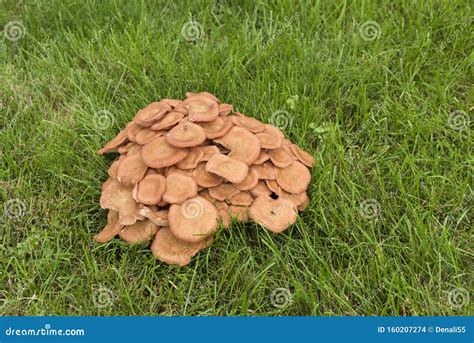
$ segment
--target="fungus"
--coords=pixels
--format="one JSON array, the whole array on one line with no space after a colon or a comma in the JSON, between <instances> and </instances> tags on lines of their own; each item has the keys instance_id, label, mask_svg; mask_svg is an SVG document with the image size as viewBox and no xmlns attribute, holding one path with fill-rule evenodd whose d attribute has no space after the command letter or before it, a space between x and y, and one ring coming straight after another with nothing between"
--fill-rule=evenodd
<instances>
[{"instance_id":1,"label":"fungus","mask_svg":"<svg viewBox=\"0 0 474 343\"><path fill-rule=\"evenodd\" d=\"M261 132L256 134L256 136L259 140L262 148L269 149L274 149L279 148L282 144L282 140L280 137L270 134L266 132Z\"/></svg>"},{"instance_id":2,"label":"fungus","mask_svg":"<svg viewBox=\"0 0 474 343\"><path fill-rule=\"evenodd\" d=\"M107 217L107 223L103 229L96 235L94 236L94 240L99 243L105 243L111 240L120 232L123 227L119 222L119 216L118 212L113 210L109 210Z\"/></svg>"},{"instance_id":3,"label":"fungus","mask_svg":"<svg viewBox=\"0 0 474 343\"><path fill-rule=\"evenodd\" d=\"M125 157L118 167L117 170L117 176L118 181L124 185L131 186L137 183L142 180L148 168L148 166L144 164L139 154L135 154L130 156Z\"/></svg>"},{"instance_id":4,"label":"fungus","mask_svg":"<svg viewBox=\"0 0 474 343\"><path fill-rule=\"evenodd\" d=\"M303 150L295 144L290 144L290 148L298 160L305 165L310 168L313 166L314 162L314 157L310 154L307 152Z\"/></svg>"},{"instance_id":5,"label":"fungus","mask_svg":"<svg viewBox=\"0 0 474 343\"><path fill-rule=\"evenodd\" d=\"M267 196L258 196L253 202L249 210L251 218L255 221L269 230L276 233L280 233L287 229L289 225L295 223L297 218L297 210L289 200L285 199L273 199Z\"/></svg>"},{"instance_id":6,"label":"fungus","mask_svg":"<svg viewBox=\"0 0 474 343\"><path fill-rule=\"evenodd\" d=\"M126 129L121 131L120 130L119 134L105 145L103 148L97 151L98 154L102 155L105 153L111 152L116 150L116 149L127 141L127 136Z\"/></svg>"},{"instance_id":7,"label":"fungus","mask_svg":"<svg viewBox=\"0 0 474 343\"><path fill-rule=\"evenodd\" d=\"M257 171L252 167L253 168L249 168L249 171L246 178L241 182L236 184L235 185L236 188L242 191L246 191L254 187L257 183L259 179Z\"/></svg>"},{"instance_id":8,"label":"fungus","mask_svg":"<svg viewBox=\"0 0 474 343\"><path fill-rule=\"evenodd\" d=\"M196 168L196 167L201 160L204 154L203 150L199 147L195 147L191 148L187 156L182 160L175 165L180 169L192 169Z\"/></svg>"},{"instance_id":9,"label":"fungus","mask_svg":"<svg viewBox=\"0 0 474 343\"><path fill-rule=\"evenodd\" d=\"M242 127L253 133L256 133L263 132L265 128L264 124L256 119L242 115L238 115L240 116L233 116L232 119L233 123L238 126Z\"/></svg>"},{"instance_id":10,"label":"fungus","mask_svg":"<svg viewBox=\"0 0 474 343\"><path fill-rule=\"evenodd\" d=\"M205 170L206 163L199 163L197 167L193 170L193 177L197 184L198 185L204 187L214 187L219 185L223 182L223 178L215 174L209 172Z\"/></svg>"},{"instance_id":11,"label":"fungus","mask_svg":"<svg viewBox=\"0 0 474 343\"><path fill-rule=\"evenodd\" d=\"M135 223L138 218L138 207L136 202L132 196L132 191L130 188L123 185L117 180L113 179L109 179L110 181L105 183L101 193L100 202L101 208L117 211L119 214L119 223L122 225L131 225Z\"/></svg>"},{"instance_id":12,"label":"fungus","mask_svg":"<svg viewBox=\"0 0 474 343\"><path fill-rule=\"evenodd\" d=\"M151 127L152 130L163 130L168 129L172 127L178 123L183 119L185 115L182 113L174 111L167 113L164 117L154 123Z\"/></svg>"},{"instance_id":13,"label":"fungus","mask_svg":"<svg viewBox=\"0 0 474 343\"><path fill-rule=\"evenodd\" d=\"M209 195L213 198L219 201L224 201L241 192L230 183L223 183L218 186L209 188Z\"/></svg>"},{"instance_id":14,"label":"fungus","mask_svg":"<svg viewBox=\"0 0 474 343\"><path fill-rule=\"evenodd\" d=\"M171 106L164 102L153 102L142 109L138 111L134 118L134 122L144 127L148 127L152 125L155 121L161 118L168 112L171 110Z\"/></svg>"},{"instance_id":15,"label":"fungus","mask_svg":"<svg viewBox=\"0 0 474 343\"><path fill-rule=\"evenodd\" d=\"M233 106L229 104L219 104L218 107L218 112L219 116L225 116L229 115L232 111L233 110Z\"/></svg>"},{"instance_id":16,"label":"fungus","mask_svg":"<svg viewBox=\"0 0 474 343\"><path fill-rule=\"evenodd\" d=\"M249 206L251 205L253 201L253 197L247 192L243 191L236 194L229 199L229 203L233 205L244 206Z\"/></svg>"},{"instance_id":17,"label":"fungus","mask_svg":"<svg viewBox=\"0 0 474 343\"><path fill-rule=\"evenodd\" d=\"M174 173L167 176L166 179L166 190L163 196L163 200L170 204L181 204L189 198L191 198L197 195L197 185L193 178L183 175L179 173Z\"/></svg>"},{"instance_id":18,"label":"fungus","mask_svg":"<svg viewBox=\"0 0 474 343\"><path fill-rule=\"evenodd\" d=\"M204 130L206 134L207 139L213 139L221 137L225 135L230 129L233 125L233 123L231 119L218 117L214 120L209 122L204 122L199 124Z\"/></svg>"},{"instance_id":19,"label":"fungus","mask_svg":"<svg viewBox=\"0 0 474 343\"><path fill-rule=\"evenodd\" d=\"M125 226L119 233L120 238L125 241L129 243L143 243L151 240L157 231L158 227L155 224L148 220L144 220L142 221L138 221L134 224L129 226Z\"/></svg>"},{"instance_id":20,"label":"fungus","mask_svg":"<svg viewBox=\"0 0 474 343\"><path fill-rule=\"evenodd\" d=\"M164 176L157 174L148 174L135 186L132 194L134 199L139 203L146 205L156 205L160 203L163 195L166 189L166 180Z\"/></svg>"},{"instance_id":21,"label":"fungus","mask_svg":"<svg viewBox=\"0 0 474 343\"><path fill-rule=\"evenodd\" d=\"M295 159L293 154L291 150L288 146L284 145L283 145L278 148L274 149L268 151L268 155L270 156L270 159L275 166L281 168L285 168L289 166Z\"/></svg>"},{"instance_id":22,"label":"fungus","mask_svg":"<svg viewBox=\"0 0 474 343\"><path fill-rule=\"evenodd\" d=\"M206 140L206 133L202 127L198 125L188 121L182 121L181 123L171 129L166 136L166 140L170 145L181 148L189 147L193 147L198 145L202 143Z\"/></svg>"},{"instance_id":23,"label":"fungus","mask_svg":"<svg viewBox=\"0 0 474 343\"><path fill-rule=\"evenodd\" d=\"M300 193L305 191L311 180L311 175L308 169L301 163L295 160L291 165L285 168L275 168L276 174L276 180L282 189L290 193Z\"/></svg>"},{"instance_id":24,"label":"fungus","mask_svg":"<svg viewBox=\"0 0 474 343\"><path fill-rule=\"evenodd\" d=\"M186 157L188 153L188 149L179 148L168 144L164 135L159 137L155 138L151 141L143 146L141 150L141 157L144 163L148 166L154 168L160 168L173 165L180 161Z\"/></svg>"},{"instance_id":25,"label":"fungus","mask_svg":"<svg viewBox=\"0 0 474 343\"><path fill-rule=\"evenodd\" d=\"M240 161L234 159L222 154L215 154L206 162L205 170L220 176L233 183L238 183L243 182L246 178L248 174L248 166L244 163Z\"/></svg>"},{"instance_id":26,"label":"fungus","mask_svg":"<svg viewBox=\"0 0 474 343\"><path fill-rule=\"evenodd\" d=\"M243 128L238 126L234 126L222 137L213 141L223 145L230 150L229 157L243 162L248 165L251 165L259 157L260 153L261 146L260 141L254 134L247 130Z\"/></svg>"}]
</instances>

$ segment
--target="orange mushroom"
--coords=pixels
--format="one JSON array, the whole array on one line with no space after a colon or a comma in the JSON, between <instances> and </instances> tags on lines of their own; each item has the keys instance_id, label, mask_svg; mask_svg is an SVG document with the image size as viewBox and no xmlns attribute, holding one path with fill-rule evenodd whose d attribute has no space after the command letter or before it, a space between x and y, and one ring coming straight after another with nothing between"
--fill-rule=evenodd
<instances>
[{"instance_id":1,"label":"orange mushroom","mask_svg":"<svg viewBox=\"0 0 474 343\"><path fill-rule=\"evenodd\" d=\"M306 190L311 180L311 175L309 171L306 166L301 163L295 160L292 164L285 168L275 168L276 174L276 180L282 189L290 193L300 193Z\"/></svg>"},{"instance_id":2,"label":"orange mushroom","mask_svg":"<svg viewBox=\"0 0 474 343\"><path fill-rule=\"evenodd\" d=\"M250 217L258 223L273 232L280 233L287 229L292 224L296 222L297 216L297 211L293 204L288 199L273 199L268 196L259 196L254 201L250 207Z\"/></svg>"},{"instance_id":3,"label":"orange mushroom","mask_svg":"<svg viewBox=\"0 0 474 343\"><path fill-rule=\"evenodd\" d=\"M188 155L182 160L175 165L180 169L193 169L197 166L204 154L203 150L199 147L194 147L189 150L189 151Z\"/></svg>"},{"instance_id":4,"label":"orange mushroom","mask_svg":"<svg viewBox=\"0 0 474 343\"><path fill-rule=\"evenodd\" d=\"M259 140L254 134L247 130L241 127L235 126L228 131L226 135L218 139L214 140L214 142L221 144L226 148L230 149L229 157L243 162L248 165L250 165L259 157L260 153L261 145Z\"/></svg>"},{"instance_id":5,"label":"orange mushroom","mask_svg":"<svg viewBox=\"0 0 474 343\"><path fill-rule=\"evenodd\" d=\"M163 130L168 129L172 127L178 123L183 119L185 115L182 113L174 111L167 113L164 117L154 123L151 127L152 130Z\"/></svg>"},{"instance_id":6,"label":"orange mushroom","mask_svg":"<svg viewBox=\"0 0 474 343\"><path fill-rule=\"evenodd\" d=\"M170 145L181 148L189 147L193 147L203 143L206 139L206 133L202 127L198 125L188 121L181 121L181 123L171 129L166 136L166 140Z\"/></svg>"},{"instance_id":7,"label":"orange mushroom","mask_svg":"<svg viewBox=\"0 0 474 343\"><path fill-rule=\"evenodd\" d=\"M164 102L153 102L142 109L138 111L134 119L134 122L144 127L148 127L152 125L155 121L161 119L165 114L171 110L171 106Z\"/></svg>"},{"instance_id":8,"label":"orange mushroom","mask_svg":"<svg viewBox=\"0 0 474 343\"><path fill-rule=\"evenodd\" d=\"M110 179L103 185L100 201L101 208L117 211L119 214L119 223L122 225L133 225L139 217L138 210L138 206L132 195L132 189L123 185L115 179Z\"/></svg>"},{"instance_id":9,"label":"orange mushroom","mask_svg":"<svg viewBox=\"0 0 474 343\"><path fill-rule=\"evenodd\" d=\"M125 129L121 131L120 131L117 136L107 143L106 144L103 148L97 151L98 154L102 155L105 153L115 151L116 149L127 141L127 136L126 129Z\"/></svg>"},{"instance_id":10,"label":"orange mushroom","mask_svg":"<svg viewBox=\"0 0 474 343\"><path fill-rule=\"evenodd\" d=\"M178 173L174 173L167 176L166 179L166 190L163 196L163 200L170 204L180 204L188 199L193 197L197 195L197 185L193 178L188 176L183 175Z\"/></svg>"},{"instance_id":11,"label":"orange mushroom","mask_svg":"<svg viewBox=\"0 0 474 343\"><path fill-rule=\"evenodd\" d=\"M164 176L157 174L149 174L144 177L134 188L132 195L137 202L146 205L156 205L161 202L164 193L166 189L166 180Z\"/></svg>"},{"instance_id":12,"label":"orange mushroom","mask_svg":"<svg viewBox=\"0 0 474 343\"><path fill-rule=\"evenodd\" d=\"M278 148L274 149L268 151L268 155L270 156L270 160L272 161L275 166L282 168L288 167L295 159L293 154L291 150L288 146L284 145L283 145Z\"/></svg>"},{"instance_id":13,"label":"orange mushroom","mask_svg":"<svg viewBox=\"0 0 474 343\"><path fill-rule=\"evenodd\" d=\"M148 166L154 168L160 168L173 165L180 161L186 157L188 153L188 149L179 148L168 144L165 137L162 136L155 138L151 141L143 146L141 152L141 157L144 163Z\"/></svg>"},{"instance_id":14,"label":"orange mushroom","mask_svg":"<svg viewBox=\"0 0 474 343\"><path fill-rule=\"evenodd\" d=\"M135 154L130 156L125 157L118 167L117 172L117 178L119 182L125 185L130 186L134 185L142 180L148 168L148 166L144 164L139 154Z\"/></svg>"},{"instance_id":15,"label":"orange mushroom","mask_svg":"<svg viewBox=\"0 0 474 343\"><path fill-rule=\"evenodd\" d=\"M220 176L233 183L239 183L244 181L247 177L249 168L246 164L240 161L234 159L222 154L215 154L207 161L206 165L205 170Z\"/></svg>"},{"instance_id":16,"label":"orange mushroom","mask_svg":"<svg viewBox=\"0 0 474 343\"><path fill-rule=\"evenodd\" d=\"M241 192L232 184L230 183L223 183L218 186L209 188L209 195L213 198L219 201L224 201Z\"/></svg>"},{"instance_id":17,"label":"orange mushroom","mask_svg":"<svg viewBox=\"0 0 474 343\"><path fill-rule=\"evenodd\" d=\"M132 225L126 226L120 231L119 235L121 239L129 243L143 243L148 241L152 239L156 232L157 232L158 228L155 224L148 220L142 220L144 221L139 221Z\"/></svg>"},{"instance_id":18,"label":"orange mushroom","mask_svg":"<svg viewBox=\"0 0 474 343\"><path fill-rule=\"evenodd\" d=\"M214 187L219 185L223 182L223 178L215 174L209 172L205 170L206 163L199 163L197 167L193 170L193 177L197 184L198 185L204 187Z\"/></svg>"},{"instance_id":19,"label":"orange mushroom","mask_svg":"<svg viewBox=\"0 0 474 343\"><path fill-rule=\"evenodd\" d=\"M99 243L104 243L109 241L115 237L119 233L123 227L119 222L119 216L118 212L113 210L109 210L107 217L107 223L105 227L98 234L94 236L94 240Z\"/></svg>"},{"instance_id":20,"label":"orange mushroom","mask_svg":"<svg viewBox=\"0 0 474 343\"><path fill-rule=\"evenodd\" d=\"M290 144L290 148L298 160L305 165L310 168L313 166L314 162L314 157L310 154L307 152L303 150L295 144Z\"/></svg>"}]
</instances>

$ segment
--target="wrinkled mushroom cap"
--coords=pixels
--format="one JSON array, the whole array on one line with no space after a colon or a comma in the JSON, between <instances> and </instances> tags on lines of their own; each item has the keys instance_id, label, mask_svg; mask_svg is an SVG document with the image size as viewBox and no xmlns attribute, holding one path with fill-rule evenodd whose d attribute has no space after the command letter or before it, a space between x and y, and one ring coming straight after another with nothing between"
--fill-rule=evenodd
<instances>
[{"instance_id":1,"label":"wrinkled mushroom cap","mask_svg":"<svg viewBox=\"0 0 474 343\"><path fill-rule=\"evenodd\" d=\"M108 179L111 181L106 181L103 186L100 201L101 208L113 210L119 212L119 223L122 225L133 225L139 217L138 210L138 206L132 195L132 189L123 185L114 179Z\"/></svg>"},{"instance_id":2,"label":"wrinkled mushroom cap","mask_svg":"<svg viewBox=\"0 0 474 343\"><path fill-rule=\"evenodd\" d=\"M148 168L148 166L144 164L139 154L133 154L135 155L128 156L122 161L118 167L117 172L117 178L119 182L127 186L131 186L136 184L142 180Z\"/></svg>"},{"instance_id":3,"label":"wrinkled mushroom cap","mask_svg":"<svg viewBox=\"0 0 474 343\"><path fill-rule=\"evenodd\" d=\"M149 174L144 177L135 187L133 192L133 196L135 200L139 203L146 205L156 205L161 202L162 196L164 194L166 187L166 180L164 176L157 174Z\"/></svg>"},{"instance_id":4,"label":"wrinkled mushroom cap","mask_svg":"<svg viewBox=\"0 0 474 343\"><path fill-rule=\"evenodd\" d=\"M297 211L293 204L288 199L273 199L268 196L259 196L254 201L250 207L250 217L258 223L273 232L278 233L282 232L297 220Z\"/></svg>"},{"instance_id":5,"label":"wrinkled mushroom cap","mask_svg":"<svg viewBox=\"0 0 474 343\"><path fill-rule=\"evenodd\" d=\"M169 223L172 233L179 239L188 242L201 242L215 232L218 226L218 212L216 208L212 203L200 196L196 196L196 197L189 199L181 205L171 205L169 211Z\"/></svg>"},{"instance_id":6,"label":"wrinkled mushroom cap","mask_svg":"<svg viewBox=\"0 0 474 343\"><path fill-rule=\"evenodd\" d=\"M151 240L157 231L157 226L149 220L145 220L141 221L138 221L134 224L130 226L126 226L120 231L119 235L121 239L129 243L142 243Z\"/></svg>"},{"instance_id":7,"label":"wrinkled mushroom cap","mask_svg":"<svg viewBox=\"0 0 474 343\"><path fill-rule=\"evenodd\" d=\"M199 147L195 147L191 148L188 154L184 159L179 162L178 162L176 166L181 169L193 169L197 167L197 166L204 154L203 150Z\"/></svg>"},{"instance_id":8,"label":"wrinkled mushroom cap","mask_svg":"<svg viewBox=\"0 0 474 343\"><path fill-rule=\"evenodd\" d=\"M119 222L119 216L118 212L113 210L109 210L107 217L107 223L105 227L98 234L94 236L94 240L99 243L104 243L109 241L115 237L119 233L123 227Z\"/></svg>"},{"instance_id":9,"label":"wrinkled mushroom cap","mask_svg":"<svg viewBox=\"0 0 474 343\"><path fill-rule=\"evenodd\" d=\"M290 144L290 148L298 160L305 165L310 168L313 166L314 162L314 157L309 153L303 150L295 144Z\"/></svg>"},{"instance_id":10,"label":"wrinkled mushroom cap","mask_svg":"<svg viewBox=\"0 0 474 343\"><path fill-rule=\"evenodd\" d=\"M197 167L193 170L193 174L192 174L194 179L199 186L206 187L214 187L219 185L223 182L223 178L215 174L209 172L205 170L206 163L199 163Z\"/></svg>"},{"instance_id":11,"label":"wrinkled mushroom cap","mask_svg":"<svg viewBox=\"0 0 474 343\"><path fill-rule=\"evenodd\" d=\"M228 156L232 158L243 162L248 165L250 165L259 157L260 153L261 146L260 141L254 134L247 130L241 127L235 126L228 131L226 135L214 141L222 145L231 150Z\"/></svg>"},{"instance_id":12,"label":"wrinkled mushroom cap","mask_svg":"<svg viewBox=\"0 0 474 343\"><path fill-rule=\"evenodd\" d=\"M285 145L283 145L278 148L274 149L268 151L268 155L270 156L270 159L274 165L280 168L285 168L287 167L295 160L294 155L289 147Z\"/></svg>"},{"instance_id":13,"label":"wrinkled mushroom cap","mask_svg":"<svg viewBox=\"0 0 474 343\"><path fill-rule=\"evenodd\" d=\"M155 121L163 117L167 112L171 110L170 106L164 102L153 102L142 109L138 111L134 119L134 122L142 126L147 127L151 126Z\"/></svg>"},{"instance_id":14,"label":"wrinkled mushroom cap","mask_svg":"<svg viewBox=\"0 0 474 343\"><path fill-rule=\"evenodd\" d=\"M209 195L216 200L221 201L227 200L229 199L240 192L233 184L229 183L223 183L218 186L209 188Z\"/></svg>"},{"instance_id":15,"label":"wrinkled mushroom cap","mask_svg":"<svg viewBox=\"0 0 474 343\"><path fill-rule=\"evenodd\" d=\"M173 165L180 161L186 157L188 153L188 149L179 148L168 144L165 137L161 136L154 139L142 147L141 153L141 157L144 163L148 166L154 168L160 168Z\"/></svg>"}]
</instances>

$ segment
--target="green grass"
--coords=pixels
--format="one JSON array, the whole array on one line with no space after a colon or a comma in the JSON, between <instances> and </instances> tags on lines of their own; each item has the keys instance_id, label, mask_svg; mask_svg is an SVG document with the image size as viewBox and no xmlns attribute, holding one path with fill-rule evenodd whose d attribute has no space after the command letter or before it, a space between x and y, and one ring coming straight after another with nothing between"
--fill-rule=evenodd
<instances>
[{"instance_id":1,"label":"green grass","mask_svg":"<svg viewBox=\"0 0 474 343\"><path fill-rule=\"evenodd\" d=\"M0 315L472 315L472 300L452 307L452 291L461 288L473 294L473 199L472 108L474 104L473 75L472 14L469 1L314 1L307 5L298 2L230 1L216 5L208 1L22 1L1 1L0 26L19 19L25 27L25 36L18 41L0 40L1 186ZM164 97L183 97L186 90L212 92L241 111L268 123L274 110L287 110L293 122L284 130L288 137L316 156L309 191L311 202L295 224L282 235L274 235L252 223L234 226L218 234L212 247L198 254L187 268L170 267L154 259L147 245L129 246L117 240L100 246L91 240L106 222L106 212L99 208L100 185L114 156L100 157L94 152L117 133L143 105ZM191 19L201 23L204 36L193 43L182 38L181 27ZM276 288L289 289L292 301L282 308L273 306L269 297ZM94 114L102 109L112 112L115 123L105 130L94 123ZM364 40L359 29L366 21L375 21L381 28L374 40ZM376 199L381 211L372 219L360 214L365 199ZM461 131L449 126L452 111L461 111ZM14 209L25 211L14 217Z\"/></svg>"}]
</instances>

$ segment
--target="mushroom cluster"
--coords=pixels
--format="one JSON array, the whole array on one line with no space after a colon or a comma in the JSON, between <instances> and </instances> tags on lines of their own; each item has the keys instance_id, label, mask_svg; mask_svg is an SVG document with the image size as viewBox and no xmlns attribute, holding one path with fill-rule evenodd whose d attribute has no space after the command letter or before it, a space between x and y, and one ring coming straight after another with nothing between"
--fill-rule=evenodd
<instances>
[{"instance_id":1,"label":"mushroom cluster","mask_svg":"<svg viewBox=\"0 0 474 343\"><path fill-rule=\"evenodd\" d=\"M233 217L240 221L253 220L267 229L279 234L296 221L299 210L303 211L309 201L306 191L311 179L309 168L314 164L314 157L288 140L278 128L233 111L233 105L222 103L211 93L186 93L186 100L166 99L152 103L137 112L133 120L97 153L119 152L119 157L111 165L108 171L109 178L102 184L100 206L109 210L107 224L94 240L101 243L109 241L117 235L123 240L130 243L153 241L151 248L153 254L160 260L168 264L187 265L195 254L212 243L213 237L219 226L228 227Z\"/></svg>"}]
</instances>

